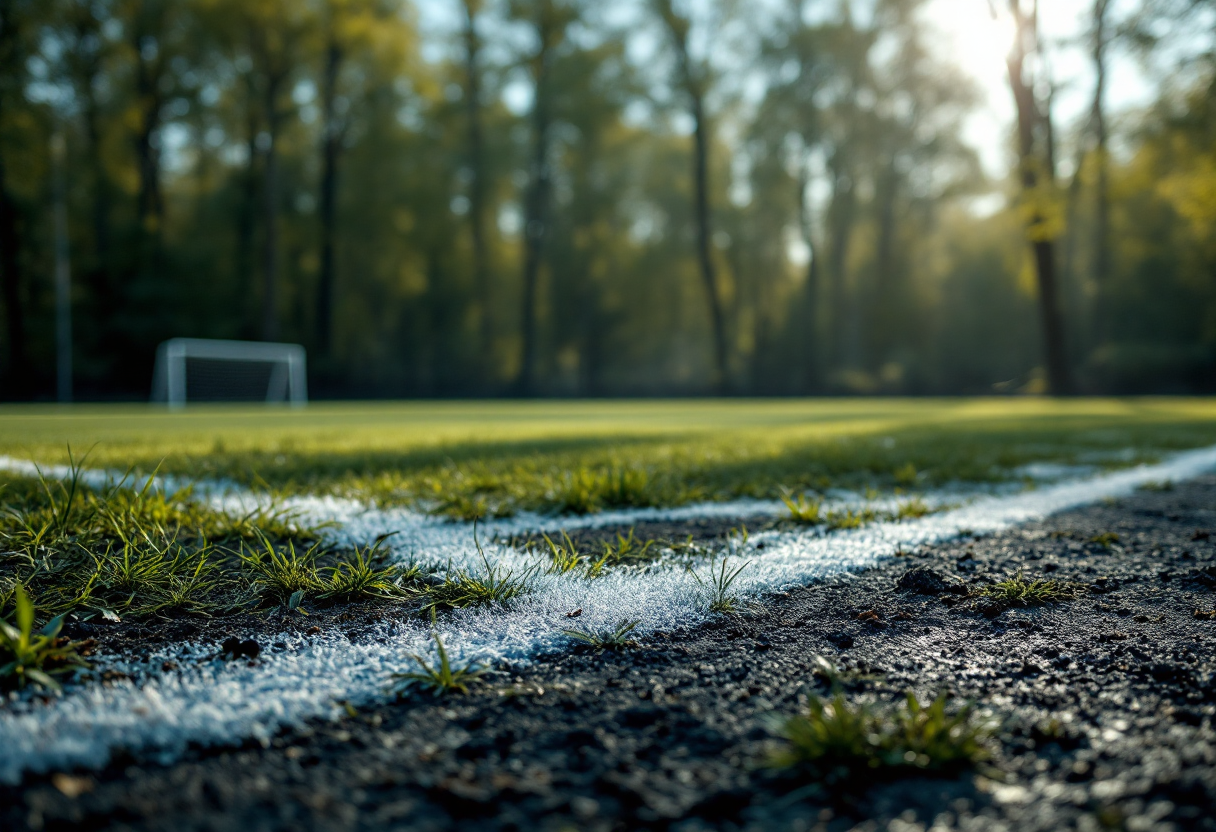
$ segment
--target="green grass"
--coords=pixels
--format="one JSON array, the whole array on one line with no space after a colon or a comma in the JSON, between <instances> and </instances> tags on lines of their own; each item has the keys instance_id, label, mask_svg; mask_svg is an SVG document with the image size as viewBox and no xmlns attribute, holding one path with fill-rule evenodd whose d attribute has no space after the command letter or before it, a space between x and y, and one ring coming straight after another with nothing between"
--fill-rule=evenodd
<instances>
[{"instance_id":1,"label":"green grass","mask_svg":"<svg viewBox=\"0 0 1216 832\"><path fill-rule=\"evenodd\" d=\"M415 664L418 670L391 674L392 686L398 694L402 695L412 690L418 690L430 693L437 697L458 693L467 694L469 690L469 685L479 680L486 670L480 665L472 661L461 668L453 668L439 633L434 631L432 636L436 646L437 658L433 665L420 655L410 653L409 657Z\"/></svg>"},{"instance_id":2,"label":"green grass","mask_svg":"<svg viewBox=\"0 0 1216 832\"><path fill-rule=\"evenodd\" d=\"M750 560L734 568L730 567L729 558L725 557L719 562L715 557L709 562L708 573L704 577L690 567L689 571L701 589L706 607L709 611L724 614L733 614L739 611L739 598L730 590L740 573L749 565Z\"/></svg>"},{"instance_id":3,"label":"green grass","mask_svg":"<svg viewBox=\"0 0 1216 832\"><path fill-rule=\"evenodd\" d=\"M926 705L921 703L911 691L898 707L879 709L864 702L849 702L839 689L829 698L809 695L806 713L790 717L778 724L778 733L786 743L769 760L774 768L813 770L817 778L833 781L877 775L914 775L927 772L953 773L986 759L991 727L977 719L971 705L954 706L944 693Z\"/></svg>"},{"instance_id":4,"label":"green grass","mask_svg":"<svg viewBox=\"0 0 1216 832\"><path fill-rule=\"evenodd\" d=\"M616 627L597 630L563 629L563 634L578 643L597 651L618 651L637 646L637 642L629 638L629 634L637 627L639 621L622 620Z\"/></svg>"},{"instance_id":5,"label":"green grass","mask_svg":"<svg viewBox=\"0 0 1216 832\"><path fill-rule=\"evenodd\" d=\"M59 636L64 620L62 615L52 619L38 632L34 633L35 610L22 585L18 583L12 590L13 624L0 619L0 689L7 687L24 688L28 683L50 690L57 690L61 687L54 677L88 667L77 651L81 645ZM0 615L8 612L0 609Z\"/></svg>"},{"instance_id":6,"label":"green grass","mask_svg":"<svg viewBox=\"0 0 1216 832\"><path fill-rule=\"evenodd\" d=\"M383 562L382 541L369 548L335 552L318 544L320 528L307 528L270 508L233 518L218 512L195 499L188 488L170 495L151 487L151 479L137 487L131 478L113 487L93 490L82 483L78 466L67 479L6 477L0 499L0 601L19 584L35 598L39 608L52 613L72 612L84 619L99 616L110 619L188 614L211 615L273 605L299 609L303 600L341 601L362 597L387 599L404 595L402 584L414 574Z\"/></svg>"},{"instance_id":7,"label":"green grass","mask_svg":"<svg viewBox=\"0 0 1216 832\"><path fill-rule=\"evenodd\" d=\"M316 404L301 412L261 407L200 406L178 414L141 406L0 407L0 452L47 462L65 462L64 445L93 449L89 464L149 473L154 469L195 478L228 477L248 485L265 484L281 494L313 491L369 497L385 504L407 504L466 519L518 511L587 512L616 506L671 505L694 500L752 496L769 498L827 487L926 487L952 480L985 481L1008 476L1014 467L1035 461L1113 465L1148 459L1161 452L1216 443L1216 401L1205 399L1001 399L496 402ZM1118 456L1130 447L1135 458Z\"/></svg>"},{"instance_id":8,"label":"green grass","mask_svg":"<svg viewBox=\"0 0 1216 832\"><path fill-rule=\"evenodd\" d=\"M1012 576L982 589L980 595L996 603L1005 608L1038 606L1070 600L1076 597L1077 589L1071 585L1057 580L1042 579L1026 580L1020 572Z\"/></svg>"}]
</instances>

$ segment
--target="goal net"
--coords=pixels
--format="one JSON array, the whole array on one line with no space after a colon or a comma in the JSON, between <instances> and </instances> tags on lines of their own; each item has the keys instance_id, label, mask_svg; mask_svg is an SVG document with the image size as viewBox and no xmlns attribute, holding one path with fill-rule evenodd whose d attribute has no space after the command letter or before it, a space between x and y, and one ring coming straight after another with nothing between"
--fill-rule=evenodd
<instances>
[{"instance_id":1,"label":"goal net","mask_svg":"<svg viewBox=\"0 0 1216 832\"><path fill-rule=\"evenodd\" d=\"M188 402L234 402L247 401L288 402L295 407L307 403L305 351L301 345L275 343L183 338L175 338L161 344L157 352L151 400L167 403L171 408L183 407Z\"/></svg>"}]
</instances>

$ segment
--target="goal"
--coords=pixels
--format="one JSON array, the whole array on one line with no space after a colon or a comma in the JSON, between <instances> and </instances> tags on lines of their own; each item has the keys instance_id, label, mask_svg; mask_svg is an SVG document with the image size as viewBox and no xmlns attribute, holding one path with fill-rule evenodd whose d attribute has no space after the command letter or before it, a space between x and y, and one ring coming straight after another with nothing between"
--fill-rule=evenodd
<instances>
[{"instance_id":1,"label":"goal","mask_svg":"<svg viewBox=\"0 0 1216 832\"><path fill-rule=\"evenodd\" d=\"M287 402L294 406L302 406L307 403L305 349L295 344L185 338L175 338L164 342L158 347L152 386L152 400L167 403L170 408L183 408L187 402L235 402L244 401Z\"/></svg>"}]
</instances>

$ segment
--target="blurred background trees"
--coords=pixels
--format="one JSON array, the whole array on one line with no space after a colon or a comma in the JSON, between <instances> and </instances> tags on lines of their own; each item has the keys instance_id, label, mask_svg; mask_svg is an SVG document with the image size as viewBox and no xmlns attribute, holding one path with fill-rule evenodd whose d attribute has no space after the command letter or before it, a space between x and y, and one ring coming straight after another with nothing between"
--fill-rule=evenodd
<instances>
[{"instance_id":1,"label":"blurred background trees","mask_svg":"<svg viewBox=\"0 0 1216 832\"><path fill-rule=\"evenodd\" d=\"M1017 117L995 141L1007 166L996 176L965 128L984 96L939 35L927 0L632 0L613 5L580 0L0 0L0 399L51 398L55 385L52 135L65 136L77 397L145 397L156 343L171 336L293 340L309 347L314 392L335 396L1101 392L1211 392L1216 389L1216 5L1207 0L1091 1L1076 41L1058 44L1039 32L1034 0L992 0L992 11L1011 28L1007 96ZM1111 80L1114 59L1137 63L1154 87L1147 105L1117 107ZM1079 86L1091 102L1080 115L1060 116L1056 93Z\"/></svg>"}]
</instances>

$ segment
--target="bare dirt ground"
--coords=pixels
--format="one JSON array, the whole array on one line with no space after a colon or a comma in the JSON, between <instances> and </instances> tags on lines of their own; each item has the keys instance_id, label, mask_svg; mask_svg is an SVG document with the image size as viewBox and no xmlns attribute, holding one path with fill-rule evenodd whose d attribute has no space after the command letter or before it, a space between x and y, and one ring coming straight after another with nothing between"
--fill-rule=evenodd
<instances>
[{"instance_id":1,"label":"bare dirt ground","mask_svg":"<svg viewBox=\"0 0 1216 832\"><path fill-rule=\"evenodd\" d=\"M200 750L170 766L127 756L98 773L70 772L30 778L19 788L0 789L0 829L323 830L750 830L947 829L1216 830L1216 621L1201 614L1216 607L1216 477L1063 514L989 539L965 539L899 559L880 569L770 597L741 615L652 638L624 653L573 652L544 658L525 671L496 673L465 697L411 699L284 734L265 746ZM768 716L797 712L809 692L826 692L826 682L812 673L819 654L842 668L848 696L895 703L908 688L928 697L941 690L975 701L1002 719L989 763L958 776L896 779L876 773L823 789L762 765L775 743ZM1038 608L1000 611L962 593L1019 571L1082 586L1076 599Z\"/></svg>"}]
</instances>

